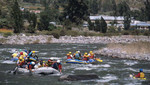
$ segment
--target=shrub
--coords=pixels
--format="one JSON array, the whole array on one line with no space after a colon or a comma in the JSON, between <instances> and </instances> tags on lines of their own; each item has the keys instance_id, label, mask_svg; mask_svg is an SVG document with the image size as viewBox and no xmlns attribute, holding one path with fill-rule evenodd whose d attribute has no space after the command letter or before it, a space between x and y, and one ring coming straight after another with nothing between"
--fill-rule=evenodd
<instances>
[{"instance_id":1,"label":"shrub","mask_svg":"<svg viewBox=\"0 0 150 85\"><path fill-rule=\"evenodd\" d=\"M129 31L123 31L122 34L125 35L129 35L130 34Z\"/></svg>"},{"instance_id":2,"label":"shrub","mask_svg":"<svg viewBox=\"0 0 150 85\"><path fill-rule=\"evenodd\" d=\"M10 32L6 32L8 33L4 33L3 36L6 37L11 36L13 34Z\"/></svg>"},{"instance_id":3,"label":"shrub","mask_svg":"<svg viewBox=\"0 0 150 85\"><path fill-rule=\"evenodd\" d=\"M60 36L65 36L66 34L66 30L62 29L60 32Z\"/></svg>"},{"instance_id":4,"label":"shrub","mask_svg":"<svg viewBox=\"0 0 150 85\"><path fill-rule=\"evenodd\" d=\"M60 35L58 34L60 33L54 32L50 34L54 36L54 38L55 38L59 39Z\"/></svg>"}]
</instances>

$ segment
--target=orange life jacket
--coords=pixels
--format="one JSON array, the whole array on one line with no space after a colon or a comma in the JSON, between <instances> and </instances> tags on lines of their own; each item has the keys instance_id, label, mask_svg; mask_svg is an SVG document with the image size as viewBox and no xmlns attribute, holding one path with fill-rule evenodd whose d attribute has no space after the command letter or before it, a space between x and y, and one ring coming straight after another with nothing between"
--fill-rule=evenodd
<instances>
[{"instance_id":1,"label":"orange life jacket","mask_svg":"<svg viewBox=\"0 0 150 85\"><path fill-rule=\"evenodd\" d=\"M67 54L67 59L72 59L72 57L71 56Z\"/></svg>"}]
</instances>

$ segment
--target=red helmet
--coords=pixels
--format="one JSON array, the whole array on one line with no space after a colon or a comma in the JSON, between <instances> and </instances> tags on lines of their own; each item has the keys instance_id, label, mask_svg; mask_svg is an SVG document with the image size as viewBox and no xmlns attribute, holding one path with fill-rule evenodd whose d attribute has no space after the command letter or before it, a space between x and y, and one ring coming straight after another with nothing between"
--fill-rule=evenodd
<instances>
[{"instance_id":1,"label":"red helmet","mask_svg":"<svg viewBox=\"0 0 150 85\"><path fill-rule=\"evenodd\" d=\"M23 55L23 52L20 52L20 55Z\"/></svg>"},{"instance_id":2,"label":"red helmet","mask_svg":"<svg viewBox=\"0 0 150 85\"><path fill-rule=\"evenodd\" d=\"M50 58L48 61L49 62L51 62Z\"/></svg>"}]
</instances>

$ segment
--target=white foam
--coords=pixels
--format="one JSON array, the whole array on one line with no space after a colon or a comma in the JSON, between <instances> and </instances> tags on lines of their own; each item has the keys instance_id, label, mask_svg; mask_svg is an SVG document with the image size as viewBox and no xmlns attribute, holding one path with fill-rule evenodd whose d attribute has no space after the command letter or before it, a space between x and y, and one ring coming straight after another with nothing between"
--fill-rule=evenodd
<instances>
[{"instance_id":1,"label":"white foam","mask_svg":"<svg viewBox=\"0 0 150 85\"><path fill-rule=\"evenodd\" d=\"M44 53L38 53L43 56L49 54L46 52L42 52Z\"/></svg>"},{"instance_id":2,"label":"white foam","mask_svg":"<svg viewBox=\"0 0 150 85\"><path fill-rule=\"evenodd\" d=\"M60 60L62 58L54 57L41 57L41 59L49 59Z\"/></svg>"},{"instance_id":3,"label":"white foam","mask_svg":"<svg viewBox=\"0 0 150 85\"><path fill-rule=\"evenodd\" d=\"M118 78L116 76L112 75L108 74L110 75L107 75L103 77L102 78L102 79L96 81L101 82L108 82L113 80L117 80Z\"/></svg>"},{"instance_id":4,"label":"white foam","mask_svg":"<svg viewBox=\"0 0 150 85\"><path fill-rule=\"evenodd\" d=\"M7 60L0 63L10 64L14 64L17 63L10 60Z\"/></svg>"},{"instance_id":5,"label":"white foam","mask_svg":"<svg viewBox=\"0 0 150 85\"><path fill-rule=\"evenodd\" d=\"M128 61L124 62L125 65L132 66L138 63L137 61Z\"/></svg>"},{"instance_id":6,"label":"white foam","mask_svg":"<svg viewBox=\"0 0 150 85\"><path fill-rule=\"evenodd\" d=\"M77 67L79 68L75 68L75 70L92 70L92 68L86 67Z\"/></svg>"}]
</instances>

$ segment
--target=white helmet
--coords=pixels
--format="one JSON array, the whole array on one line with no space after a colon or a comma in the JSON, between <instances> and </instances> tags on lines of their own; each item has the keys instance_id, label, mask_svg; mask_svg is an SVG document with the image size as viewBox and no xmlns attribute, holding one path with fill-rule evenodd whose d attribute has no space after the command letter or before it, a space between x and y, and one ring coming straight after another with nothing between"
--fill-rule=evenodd
<instances>
[{"instance_id":1,"label":"white helmet","mask_svg":"<svg viewBox=\"0 0 150 85\"><path fill-rule=\"evenodd\" d=\"M80 53L80 51L77 52Z\"/></svg>"},{"instance_id":2,"label":"white helmet","mask_svg":"<svg viewBox=\"0 0 150 85\"><path fill-rule=\"evenodd\" d=\"M35 65L35 62L31 62L32 65Z\"/></svg>"},{"instance_id":3,"label":"white helmet","mask_svg":"<svg viewBox=\"0 0 150 85\"><path fill-rule=\"evenodd\" d=\"M60 60L57 60L57 63L60 63Z\"/></svg>"}]
</instances>

